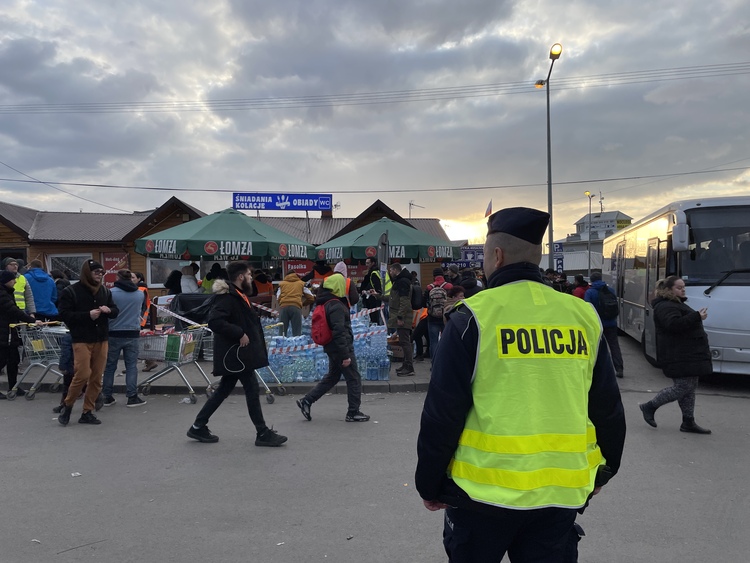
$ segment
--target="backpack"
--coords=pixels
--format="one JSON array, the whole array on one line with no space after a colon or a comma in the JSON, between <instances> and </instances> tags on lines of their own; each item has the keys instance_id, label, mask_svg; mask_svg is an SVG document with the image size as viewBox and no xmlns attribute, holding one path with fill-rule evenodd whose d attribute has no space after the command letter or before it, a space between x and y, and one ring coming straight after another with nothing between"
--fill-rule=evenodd
<instances>
[{"instance_id":1,"label":"backpack","mask_svg":"<svg viewBox=\"0 0 750 563\"><path fill-rule=\"evenodd\" d=\"M313 311L311 322L311 337L314 342L319 345L324 346L330 343L334 337L328 320L326 305L322 304L315 307Z\"/></svg>"},{"instance_id":2,"label":"backpack","mask_svg":"<svg viewBox=\"0 0 750 563\"><path fill-rule=\"evenodd\" d=\"M448 297L447 292L443 286L446 284L442 284L433 287L428 294L428 312L429 316L437 319L442 320L446 307Z\"/></svg>"},{"instance_id":3,"label":"backpack","mask_svg":"<svg viewBox=\"0 0 750 563\"><path fill-rule=\"evenodd\" d=\"M412 310L418 310L423 308L422 290L417 289L413 286L411 286L411 298L410 296L411 306Z\"/></svg>"},{"instance_id":4,"label":"backpack","mask_svg":"<svg viewBox=\"0 0 750 563\"><path fill-rule=\"evenodd\" d=\"M598 289L598 305L596 309L602 320L612 320L617 318L619 314L619 306L617 298L610 290L608 286L605 284Z\"/></svg>"}]
</instances>

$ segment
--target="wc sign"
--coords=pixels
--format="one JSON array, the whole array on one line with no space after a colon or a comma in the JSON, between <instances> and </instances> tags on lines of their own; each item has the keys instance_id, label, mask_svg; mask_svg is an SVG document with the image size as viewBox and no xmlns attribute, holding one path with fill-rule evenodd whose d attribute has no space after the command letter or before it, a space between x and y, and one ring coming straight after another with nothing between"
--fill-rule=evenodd
<instances>
[{"instance_id":1,"label":"wc sign","mask_svg":"<svg viewBox=\"0 0 750 563\"><path fill-rule=\"evenodd\" d=\"M233 193L233 208L239 210L289 211L331 211L333 207L332 202L332 194L266 193L256 192L252 193Z\"/></svg>"}]
</instances>

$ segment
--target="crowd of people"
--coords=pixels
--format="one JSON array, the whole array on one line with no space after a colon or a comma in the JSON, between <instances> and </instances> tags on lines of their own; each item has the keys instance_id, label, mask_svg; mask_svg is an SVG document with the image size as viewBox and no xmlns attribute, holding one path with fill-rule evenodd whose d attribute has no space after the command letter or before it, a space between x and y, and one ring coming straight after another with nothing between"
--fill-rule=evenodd
<instances>
[{"instance_id":1,"label":"crowd of people","mask_svg":"<svg viewBox=\"0 0 750 563\"><path fill-rule=\"evenodd\" d=\"M574 519L619 471L626 433L624 412L616 377L623 377L622 359L617 339L618 300L597 271L587 281L577 275L572 286L563 276L537 268L550 215L534 209L512 207L489 216L485 256L486 280L457 268L434 268L433 279L423 290L411 272L398 263L389 264L386 280L380 278L373 260L367 260L368 271L358 288L349 277L345 264L318 264L306 277L291 273L278 285L277 298L286 328L298 331L300 308L314 303L331 333L323 348L329 359L329 373L296 403L304 419L312 421L312 406L343 377L347 386L347 422L366 422L370 417L361 412L361 381L354 350L349 308L361 299L368 308L388 303L388 314L372 318L373 322L384 320L405 350L398 376L413 375L412 343L419 333L432 361L431 378L422 413L417 445L416 487L427 511L445 510L443 544L451 562L497 561L507 553L513 561L577 561L577 543L582 532ZM6 368L10 385L14 385L20 359L13 323L60 319L69 327L73 360L61 358L60 367L68 375L57 422L67 426L77 399L84 397L79 424L100 425L95 410L114 404L113 378L121 352L125 363L127 407L145 404L136 389L138 339L148 307L143 275L121 268L111 291L102 284L105 268L93 259L83 263L78 284L45 273L40 262L33 260L24 276L18 259L4 260L0 280L0 368ZM206 444L220 441L207 427L211 417L239 382L244 388L248 413L256 431L255 446L279 447L289 440L266 423L259 400L259 385L254 370L269 365L260 316L248 297L273 290L269 279L242 260L211 270L199 287L192 266L183 267L179 286L186 291L210 287L213 297L207 323L214 335L213 374L221 380L188 429L187 437ZM708 310L695 311L686 304L684 279L672 275L658 282L653 306L660 366L675 383L639 407L646 423L656 428L655 412L667 403L677 401L683 415L681 432L711 434L694 420L695 390L699 377L713 371L704 325Z\"/></svg>"}]
</instances>

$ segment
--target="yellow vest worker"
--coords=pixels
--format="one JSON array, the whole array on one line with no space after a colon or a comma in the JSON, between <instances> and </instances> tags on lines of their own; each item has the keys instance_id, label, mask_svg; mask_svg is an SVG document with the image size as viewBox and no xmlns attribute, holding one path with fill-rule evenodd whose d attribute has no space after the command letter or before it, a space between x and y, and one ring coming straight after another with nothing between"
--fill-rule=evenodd
<instances>
[{"instance_id":1,"label":"yellow vest worker","mask_svg":"<svg viewBox=\"0 0 750 563\"><path fill-rule=\"evenodd\" d=\"M468 298L451 311L433 360L431 379L422 414L415 485L428 511L445 509L444 546L452 563L498 561L507 553L514 563L528 561L562 561L565 553L576 553L578 536L574 531L576 513L619 469L625 437L625 419L615 374L596 311L587 303L544 286L538 265L541 260L541 243L548 225L549 215L526 207L501 210L490 217L484 255L488 289Z\"/></svg>"}]
</instances>

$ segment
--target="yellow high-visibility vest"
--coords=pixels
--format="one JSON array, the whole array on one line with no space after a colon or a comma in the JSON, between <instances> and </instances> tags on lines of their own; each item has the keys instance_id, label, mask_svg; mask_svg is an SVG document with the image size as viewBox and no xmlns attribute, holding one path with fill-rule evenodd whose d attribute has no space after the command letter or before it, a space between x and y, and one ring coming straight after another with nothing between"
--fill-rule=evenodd
<instances>
[{"instance_id":1,"label":"yellow high-visibility vest","mask_svg":"<svg viewBox=\"0 0 750 563\"><path fill-rule=\"evenodd\" d=\"M27 311L25 295L25 290L27 283L28 283L24 275L17 275L15 282L14 289L14 298L17 305L19 309L23 311Z\"/></svg>"},{"instance_id":2,"label":"yellow high-visibility vest","mask_svg":"<svg viewBox=\"0 0 750 563\"><path fill-rule=\"evenodd\" d=\"M472 311L479 328L479 346L472 384L473 404L448 471L450 477L475 501L508 508L527 509L547 507L577 508L583 506L592 490L598 466L605 462L596 441L596 431L588 416L588 395L602 331L599 316L590 304L540 283L520 281L483 291L461 302Z\"/></svg>"}]
</instances>

